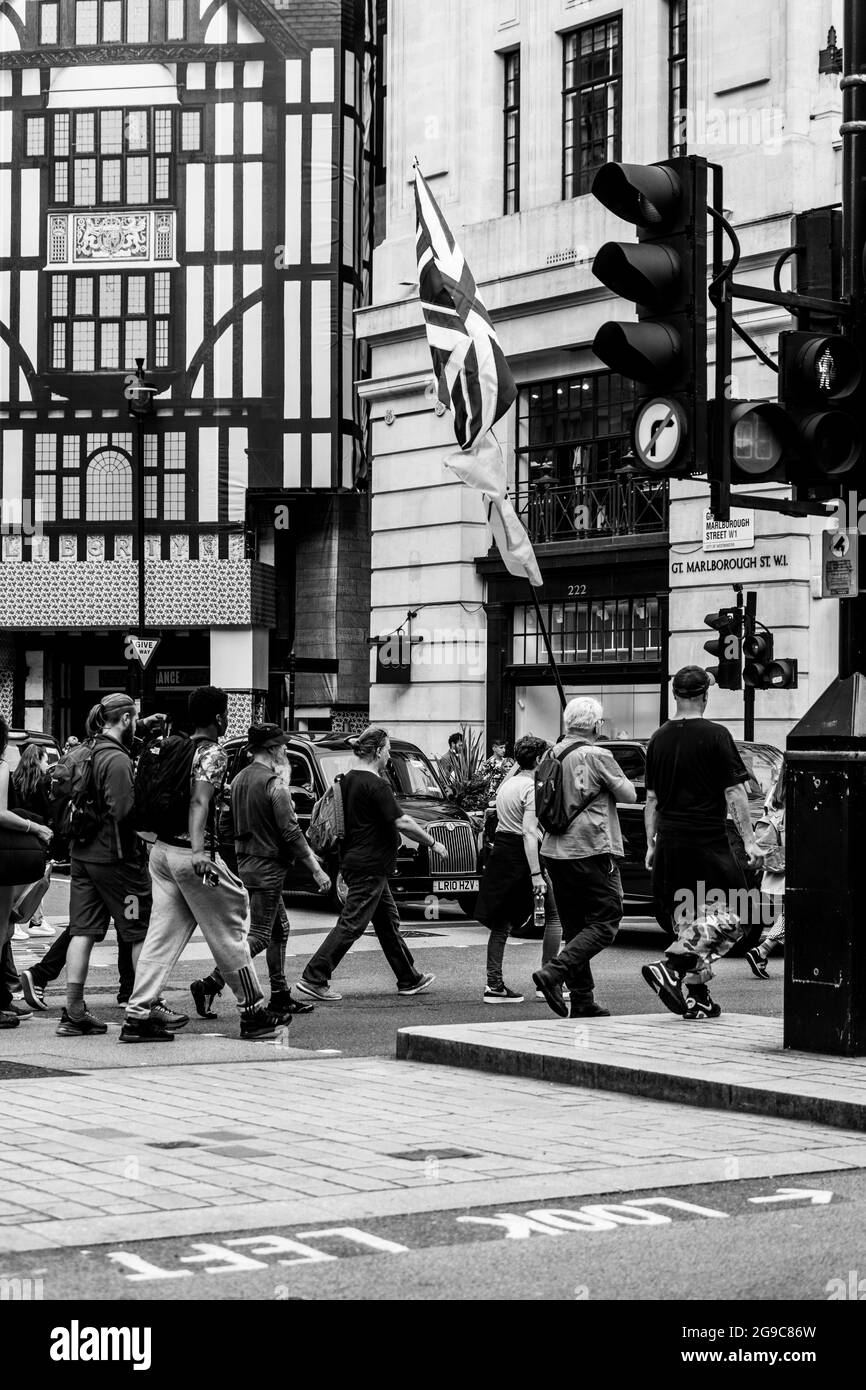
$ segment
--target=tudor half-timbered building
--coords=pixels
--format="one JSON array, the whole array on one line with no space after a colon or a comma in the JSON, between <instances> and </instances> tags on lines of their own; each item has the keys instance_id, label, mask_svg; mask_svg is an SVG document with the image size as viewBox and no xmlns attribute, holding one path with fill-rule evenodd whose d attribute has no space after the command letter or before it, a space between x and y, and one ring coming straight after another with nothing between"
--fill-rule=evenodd
<instances>
[{"instance_id":1,"label":"tudor half-timbered building","mask_svg":"<svg viewBox=\"0 0 866 1390\"><path fill-rule=\"evenodd\" d=\"M17 723L68 736L100 694L127 682L125 636L139 624L139 561L144 571L144 626L161 641L148 676L155 705L180 710L187 689L210 680L231 690L234 729L266 709L272 719L283 714L289 657L339 660L339 673L297 675L295 710L315 728L362 719L367 698L369 561L364 436L353 386L359 371L352 316L366 294L369 92L364 0L235 0L2 0L0 7L0 467L3 536L0 552L0 712ZM140 423L129 414L125 385L139 358L158 391L153 412Z\"/></svg>"}]
</instances>

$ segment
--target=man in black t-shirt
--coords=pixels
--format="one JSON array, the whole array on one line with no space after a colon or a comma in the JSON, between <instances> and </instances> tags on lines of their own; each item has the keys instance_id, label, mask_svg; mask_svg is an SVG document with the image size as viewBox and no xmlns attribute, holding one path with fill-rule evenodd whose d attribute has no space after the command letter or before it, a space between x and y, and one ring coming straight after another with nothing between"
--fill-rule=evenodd
<instances>
[{"instance_id":1,"label":"man in black t-shirt","mask_svg":"<svg viewBox=\"0 0 866 1390\"><path fill-rule=\"evenodd\" d=\"M398 993L409 996L428 990L436 976L419 972L399 932L400 918L387 881L396 866L401 833L445 859L448 851L409 816L404 814L383 774L390 758L390 738L384 729L370 728L355 741L354 749L358 764L341 781L345 827L340 868L348 890L346 902L336 925L308 963L295 989L302 995L321 1002L337 1002L343 997L330 987L330 979L336 967L371 921L379 943L396 977Z\"/></svg>"},{"instance_id":2,"label":"man in black t-shirt","mask_svg":"<svg viewBox=\"0 0 866 1390\"><path fill-rule=\"evenodd\" d=\"M739 897L747 885L731 851L725 826L729 811L741 835L750 867L758 867L762 856L755 840L745 787L750 775L727 728L704 718L711 679L705 669L689 665L673 676L673 691L677 705L676 715L652 735L647 751L645 820L647 837L646 867L652 871L654 897L671 930L680 937L663 960L642 968L644 978L668 1009L690 1020L718 1017L722 1010L710 997L707 985L713 974L711 964L736 940ZM696 921L704 925L704 930L690 930Z\"/></svg>"}]
</instances>

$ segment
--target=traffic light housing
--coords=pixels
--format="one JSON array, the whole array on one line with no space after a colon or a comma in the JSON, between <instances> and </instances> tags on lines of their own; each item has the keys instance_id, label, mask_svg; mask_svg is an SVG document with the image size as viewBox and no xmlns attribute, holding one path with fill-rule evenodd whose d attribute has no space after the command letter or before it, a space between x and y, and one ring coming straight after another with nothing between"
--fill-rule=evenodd
<instances>
[{"instance_id":1,"label":"traffic light housing","mask_svg":"<svg viewBox=\"0 0 866 1390\"><path fill-rule=\"evenodd\" d=\"M849 478L863 461L866 441L866 375L862 354L853 339L834 334L794 331L780 334L779 342L779 399L794 429L794 459L788 479L803 490L825 487L842 478Z\"/></svg>"},{"instance_id":2,"label":"traffic light housing","mask_svg":"<svg viewBox=\"0 0 866 1390\"><path fill-rule=\"evenodd\" d=\"M706 668L718 687L725 690L741 690L743 685L742 653L743 609L729 608L705 616L705 625L717 632L718 636L704 644L704 650L718 659L718 666Z\"/></svg>"},{"instance_id":3,"label":"traffic light housing","mask_svg":"<svg viewBox=\"0 0 866 1390\"><path fill-rule=\"evenodd\" d=\"M746 687L758 690L781 689L796 689L798 685L798 663L796 659L775 659L773 633L762 625L758 632L755 617L747 613L742 647L743 651L743 682Z\"/></svg>"},{"instance_id":4,"label":"traffic light housing","mask_svg":"<svg viewBox=\"0 0 866 1390\"><path fill-rule=\"evenodd\" d=\"M602 205L637 228L638 244L606 243L596 255L592 273L615 294L636 303L638 323L607 321L597 332L592 350L611 370L638 383L639 393L633 428L633 447L637 467L652 475L683 476L707 471L707 161L693 156L645 166L607 163L595 175L591 193Z\"/></svg>"}]
</instances>

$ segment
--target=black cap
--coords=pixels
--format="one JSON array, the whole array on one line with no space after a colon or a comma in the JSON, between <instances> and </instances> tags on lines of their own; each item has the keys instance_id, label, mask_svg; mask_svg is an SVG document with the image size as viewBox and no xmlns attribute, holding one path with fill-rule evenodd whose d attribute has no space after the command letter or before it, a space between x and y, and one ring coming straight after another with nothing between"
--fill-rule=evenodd
<instances>
[{"instance_id":1,"label":"black cap","mask_svg":"<svg viewBox=\"0 0 866 1390\"><path fill-rule=\"evenodd\" d=\"M712 678L709 672L703 668L694 665L690 665L682 668L674 675L672 685L674 695L686 699L696 698L705 693L713 682Z\"/></svg>"},{"instance_id":2,"label":"black cap","mask_svg":"<svg viewBox=\"0 0 866 1390\"><path fill-rule=\"evenodd\" d=\"M268 747L282 744L287 745L290 740L288 735L277 725L272 723L267 723L248 727L248 746L253 753L260 751Z\"/></svg>"}]
</instances>

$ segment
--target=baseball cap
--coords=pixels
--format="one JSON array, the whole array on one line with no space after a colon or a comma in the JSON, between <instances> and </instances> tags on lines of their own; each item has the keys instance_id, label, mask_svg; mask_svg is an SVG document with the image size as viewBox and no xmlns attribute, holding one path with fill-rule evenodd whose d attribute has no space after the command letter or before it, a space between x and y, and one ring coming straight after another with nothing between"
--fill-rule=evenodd
<instances>
[{"instance_id":1,"label":"baseball cap","mask_svg":"<svg viewBox=\"0 0 866 1390\"><path fill-rule=\"evenodd\" d=\"M270 722L265 724L250 726L248 730L247 742L251 751L256 752L268 747L280 744L288 744L290 740L288 735L277 725Z\"/></svg>"},{"instance_id":2,"label":"baseball cap","mask_svg":"<svg viewBox=\"0 0 866 1390\"><path fill-rule=\"evenodd\" d=\"M708 671L693 664L680 669L674 676L672 684L673 694L686 698L694 698L705 693L713 682L712 678Z\"/></svg>"}]
</instances>

